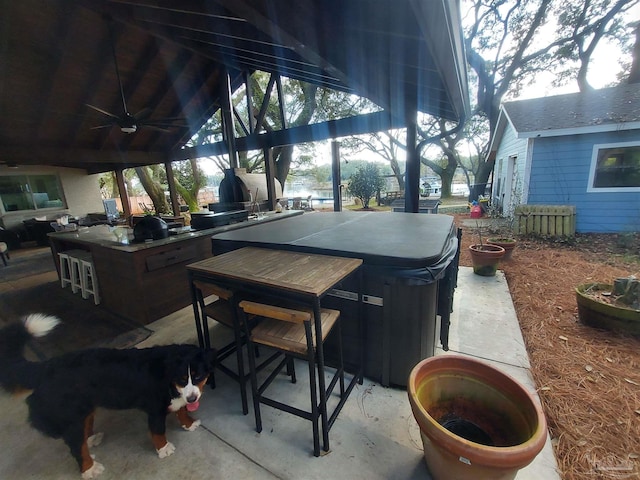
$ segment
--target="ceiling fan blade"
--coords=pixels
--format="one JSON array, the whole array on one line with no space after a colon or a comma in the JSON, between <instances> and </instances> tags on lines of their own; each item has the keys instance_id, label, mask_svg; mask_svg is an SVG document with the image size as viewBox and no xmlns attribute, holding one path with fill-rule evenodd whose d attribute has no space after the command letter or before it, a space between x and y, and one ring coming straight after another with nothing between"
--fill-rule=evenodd
<instances>
[{"instance_id":1,"label":"ceiling fan blade","mask_svg":"<svg viewBox=\"0 0 640 480\"><path fill-rule=\"evenodd\" d=\"M150 116L153 111L153 110L147 107L141 110L137 113L133 115L136 120L136 122L140 123L142 122Z\"/></svg>"},{"instance_id":2,"label":"ceiling fan blade","mask_svg":"<svg viewBox=\"0 0 640 480\"><path fill-rule=\"evenodd\" d=\"M161 117L163 118L154 119L150 119L150 121L167 122L179 121L183 122L187 122L186 118L182 117Z\"/></svg>"},{"instance_id":3,"label":"ceiling fan blade","mask_svg":"<svg viewBox=\"0 0 640 480\"><path fill-rule=\"evenodd\" d=\"M90 104L84 104L87 106L99 112L116 119L119 119L120 117L107 111L100 108L92 105Z\"/></svg>"},{"instance_id":4,"label":"ceiling fan blade","mask_svg":"<svg viewBox=\"0 0 640 480\"><path fill-rule=\"evenodd\" d=\"M109 16L108 19L108 27L110 38L111 48L117 77L119 86L120 94L122 102L123 110L125 117L128 113L124 92L117 60L117 57L115 47L115 39L114 22L113 18Z\"/></svg>"},{"instance_id":5,"label":"ceiling fan blade","mask_svg":"<svg viewBox=\"0 0 640 480\"><path fill-rule=\"evenodd\" d=\"M167 128L163 128L158 126L146 124L145 124L142 126L146 129L154 130L163 132L167 133L171 133L171 130Z\"/></svg>"},{"instance_id":6,"label":"ceiling fan blade","mask_svg":"<svg viewBox=\"0 0 640 480\"><path fill-rule=\"evenodd\" d=\"M115 45L116 43L115 22L112 17L106 16L107 25L110 41L112 54L116 73L123 111L122 115L116 115L95 106L86 104L91 108L114 119L111 124L92 127L94 129L108 128L114 126L118 126L122 132L129 134L136 132L138 128L143 126L149 129L169 133L178 128L189 128L188 122L185 118L177 117L172 117L157 119L149 119L154 110L148 107L141 110L134 115L128 112L122 80L120 74Z\"/></svg>"},{"instance_id":7,"label":"ceiling fan blade","mask_svg":"<svg viewBox=\"0 0 640 480\"><path fill-rule=\"evenodd\" d=\"M179 128L187 128L190 126L186 124L181 124L170 122L165 122L161 120L157 120L159 121L140 122L139 125L144 126L169 127L168 128L172 127Z\"/></svg>"}]
</instances>

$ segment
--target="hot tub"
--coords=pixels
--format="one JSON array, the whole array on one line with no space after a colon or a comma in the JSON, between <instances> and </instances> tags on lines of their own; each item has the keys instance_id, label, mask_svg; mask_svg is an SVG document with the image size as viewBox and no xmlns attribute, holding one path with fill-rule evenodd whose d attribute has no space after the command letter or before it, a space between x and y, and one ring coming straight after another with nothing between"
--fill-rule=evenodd
<instances>
[{"instance_id":1,"label":"hot tub","mask_svg":"<svg viewBox=\"0 0 640 480\"><path fill-rule=\"evenodd\" d=\"M363 259L363 292L366 341L365 375L385 385L406 386L410 370L421 360L434 354L439 339L447 350L448 328L458 265L459 239L451 216L413 213L392 214L387 212L345 212L310 213L290 218L272 225L267 224L251 226L241 230L217 234L212 237L212 251L214 255L247 246L252 246L359 258ZM357 363L357 349L348 347L357 343L355 322L347 321L357 314L357 297L355 285L346 282L324 299L325 307L341 309L343 317L343 337L345 348L345 363Z\"/></svg>"}]
</instances>

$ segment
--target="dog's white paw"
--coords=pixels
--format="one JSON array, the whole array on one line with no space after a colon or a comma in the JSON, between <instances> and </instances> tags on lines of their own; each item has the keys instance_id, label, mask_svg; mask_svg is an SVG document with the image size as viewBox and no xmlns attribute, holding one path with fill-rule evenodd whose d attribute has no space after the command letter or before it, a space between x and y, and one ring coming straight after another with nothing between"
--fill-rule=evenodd
<instances>
[{"instance_id":1,"label":"dog's white paw","mask_svg":"<svg viewBox=\"0 0 640 480\"><path fill-rule=\"evenodd\" d=\"M104 436L104 432L99 432L87 438L87 444L89 448L100 445L102 441Z\"/></svg>"},{"instance_id":2,"label":"dog's white paw","mask_svg":"<svg viewBox=\"0 0 640 480\"><path fill-rule=\"evenodd\" d=\"M201 421L199 420L194 420L190 427L188 427L184 425L182 425L182 428L188 431L194 431L201 425Z\"/></svg>"},{"instance_id":3,"label":"dog's white paw","mask_svg":"<svg viewBox=\"0 0 640 480\"><path fill-rule=\"evenodd\" d=\"M97 477L104 472L105 469L103 465L95 461L94 462L92 466L92 467L82 473L82 479L93 479Z\"/></svg>"},{"instance_id":4,"label":"dog's white paw","mask_svg":"<svg viewBox=\"0 0 640 480\"><path fill-rule=\"evenodd\" d=\"M164 458L169 456L175 452L175 447L171 442L167 442L163 447L157 450L157 451L159 458Z\"/></svg>"}]
</instances>

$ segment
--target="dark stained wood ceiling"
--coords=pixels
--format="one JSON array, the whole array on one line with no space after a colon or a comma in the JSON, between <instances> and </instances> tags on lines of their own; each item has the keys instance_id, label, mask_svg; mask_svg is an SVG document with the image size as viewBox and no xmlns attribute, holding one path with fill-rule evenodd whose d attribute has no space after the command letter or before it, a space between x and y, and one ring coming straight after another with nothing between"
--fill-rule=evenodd
<instances>
[{"instance_id":1,"label":"dark stained wood ceiling","mask_svg":"<svg viewBox=\"0 0 640 480\"><path fill-rule=\"evenodd\" d=\"M228 70L232 89L241 87L244 73L261 70L368 97L401 123L414 109L452 120L460 119L468 107L467 88L456 0L293 0L261 1L239 0L180 1L156 0L23 0L3 1L0 34L0 163L66 166L86 169L90 174L131 166L157 163L185 157L184 144L220 106L220 92ZM98 129L114 119L96 109L119 116L123 114L122 95L131 114L144 116L143 122L153 123L171 117L179 120L140 126L134 134L123 133L117 125ZM111 34L123 87L121 96L112 50ZM280 132L279 143L292 140Z\"/></svg>"}]
</instances>

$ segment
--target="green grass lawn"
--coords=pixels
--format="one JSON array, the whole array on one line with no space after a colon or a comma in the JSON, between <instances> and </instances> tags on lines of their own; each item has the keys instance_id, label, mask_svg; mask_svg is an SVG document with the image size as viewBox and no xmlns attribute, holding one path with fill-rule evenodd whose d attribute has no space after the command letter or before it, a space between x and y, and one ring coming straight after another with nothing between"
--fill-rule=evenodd
<instances>
[{"instance_id":1,"label":"green grass lawn","mask_svg":"<svg viewBox=\"0 0 640 480\"><path fill-rule=\"evenodd\" d=\"M439 208L445 207L448 213L463 213L468 211L468 196L453 196L448 198L441 198ZM377 211L391 211L392 207L384 205L378 206L374 199L369 203L369 206ZM361 210L361 205L349 204L347 205L343 205L343 210Z\"/></svg>"}]
</instances>

